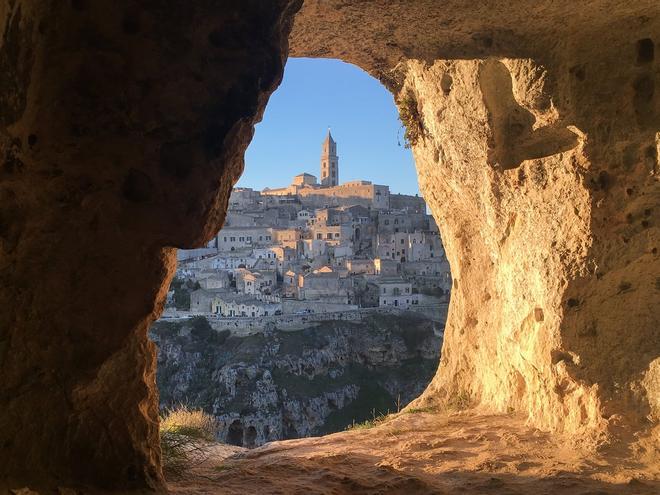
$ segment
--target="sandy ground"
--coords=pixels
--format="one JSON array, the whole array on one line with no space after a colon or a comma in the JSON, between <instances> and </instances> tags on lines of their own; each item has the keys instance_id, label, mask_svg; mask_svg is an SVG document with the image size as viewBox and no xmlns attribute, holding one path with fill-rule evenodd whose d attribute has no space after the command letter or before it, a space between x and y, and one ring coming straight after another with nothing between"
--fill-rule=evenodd
<instances>
[{"instance_id":1,"label":"sandy ground","mask_svg":"<svg viewBox=\"0 0 660 495\"><path fill-rule=\"evenodd\" d=\"M186 478L169 484L174 494L284 494L288 495L391 494L411 495L422 494L503 494L546 495L660 494L660 454L656 451L637 452L634 458L646 461L633 461L629 449L622 447L601 449L598 454L586 454L566 439L559 440L546 433L526 427L522 419L507 415L482 415L465 412L452 414L402 413L374 428L344 432L323 437L274 442L253 450L217 445L206 463L192 470Z\"/></svg>"}]
</instances>

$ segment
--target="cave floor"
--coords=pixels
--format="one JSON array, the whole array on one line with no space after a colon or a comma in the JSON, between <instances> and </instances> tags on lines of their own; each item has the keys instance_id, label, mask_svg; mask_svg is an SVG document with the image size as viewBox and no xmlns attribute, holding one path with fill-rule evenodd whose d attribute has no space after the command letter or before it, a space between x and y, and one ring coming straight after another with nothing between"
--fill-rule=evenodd
<instances>
[{"instance_id":1,"label":"cave floor","mask_svg":"<svg viewBox=\"0 0 660 495\"><path fill-rule=\"evenodd\" d=\"M586 454L587 450L569 440L557 438L526 426L523 419L510 415L485 415L472 412L445 413L403 412L370 429L354 430L321 437L275 442L250 450L220 445L214 447L211 457L202 465L192 470L185 479L169 483L170 492L178 494L370 494L524 494L543 495L568 494L591 495L614 494L660 494L660 459L656 450L636 448L634 457L629 447L601 447L596 454Z\"/></svg>"}]
</instances>

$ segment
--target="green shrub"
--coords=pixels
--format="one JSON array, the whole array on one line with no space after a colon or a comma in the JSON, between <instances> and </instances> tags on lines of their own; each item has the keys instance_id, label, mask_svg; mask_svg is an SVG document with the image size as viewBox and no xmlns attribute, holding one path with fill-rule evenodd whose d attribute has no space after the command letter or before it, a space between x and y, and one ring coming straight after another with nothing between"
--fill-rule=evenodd
<instances>
[{"instance_id":1,"label":"green shrub","mask_svg":"<svg viewBox=\"0 0 660 495\"><path fill-rule=\"evenodd\" d=\"M205 316L196 316L191 319L191 335L195 338L200 339L204 339L208 338L211 334L215 332Z\"/></svg>"},{"instance_id":2,"label":"green shrub","mask_svg":"<svg viewBox=\"0 0 660 495\"><path fill-rule=\"evenodd\" d=\"M183 288L175 288L174 291L174 296L173 296L175 308L179 310L190 310L191 298L190 293L187 289Z\"/></svg>"}]
</instances>

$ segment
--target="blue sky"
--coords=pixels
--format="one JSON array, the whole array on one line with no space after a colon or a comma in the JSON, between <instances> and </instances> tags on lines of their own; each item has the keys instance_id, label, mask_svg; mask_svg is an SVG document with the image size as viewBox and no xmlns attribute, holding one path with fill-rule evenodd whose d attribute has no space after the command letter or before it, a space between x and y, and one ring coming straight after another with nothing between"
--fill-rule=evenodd
<instances>
[{"instance_id":1,"label":"blue sky","mask_svg":"<svg viewBox=\"0 0 660 495\"><path fill-rule=\"evenodd\" d=\"M245 155L245 171L237 185L258 189L287 186L295 174L307 172L319 177L319 162L322 144L329 126L337 144L340 182L361 179L390 186L391 191L396 193L417 194L419 190L411 151L403 147L403 132L392 96L379 82L357 67L337 60L290 58L287 63L282 84L271 97L261 123L257 124L254 138Z\"/></svg>"}]
</instances>

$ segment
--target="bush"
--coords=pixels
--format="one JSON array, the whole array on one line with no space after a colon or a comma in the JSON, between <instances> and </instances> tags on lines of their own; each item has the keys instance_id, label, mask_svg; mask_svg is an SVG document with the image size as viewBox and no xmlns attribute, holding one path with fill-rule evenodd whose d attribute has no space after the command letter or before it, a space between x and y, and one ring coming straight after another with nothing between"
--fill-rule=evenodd
<instances>
[{"instance_id":1,"label":"bush","mask_svg":"<svg viewBox=\"0 0 660 495\"><path fill-rule=\"evenodd\" d=\"M176 478L181 477L192 467L205 461L209 455L211 442L215 441L218 430L218 424L213 417L201 410L193 410L183 404L167 411L161 419L160 426L160 435L163 469L166 477Z\"/></svg>"},{"instance_id":2,"label":"bush","mask_svg":"<svg viewBox=\"0 0 660 495\"><path fill-rule=\"evenodd\" d=\"M404 139L406 148L410 148L416 144L420 138L424 137L426 132L419 110L417 100L412 90L408 89L400 94L397 99L397 105L399 112L399 118L405 127L405 132Z\"/></svg>"},{"instance_id":3,"label":"bush","mask_svg":"<svg viewBox=\"0 0 660 495\"><path fill-rule=\"evenodd\" d=\"M197 339L205 339L216 332L213 329L205 316L196 316L191 319L191 335Z\"/></svg>"},{"instance_id":4,"label":"bush","mask_svg":"<svg viewBox=\"0 0 660 495\"><path fill-rule=\"evenodd\" d=\"M173 298L175 307L178 310L190 310L191 298L190 292L183 288L174 288L174 294Z\"/></svg>"}]
</instances>

